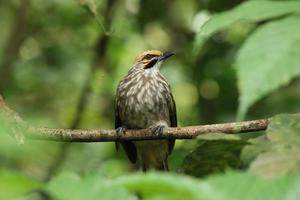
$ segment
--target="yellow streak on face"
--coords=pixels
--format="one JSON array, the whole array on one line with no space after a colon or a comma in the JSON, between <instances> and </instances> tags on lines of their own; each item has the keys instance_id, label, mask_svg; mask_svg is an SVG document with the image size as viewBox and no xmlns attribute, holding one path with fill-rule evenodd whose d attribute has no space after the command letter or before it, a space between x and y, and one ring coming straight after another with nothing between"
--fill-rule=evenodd
<instances>
[{"instance_id":1,"label":"yellow streak on face","mask_svg":"<svg viewBox=\"0 0 300 200\"><path fill-rule=\"evenodd\" d=\"M150 51L146 51L141 54L137 57L136 62L145 64L151 61L147 59L143 59L145 55L150 54L148 55L153 55L158 56L162 55L162 52L158 50L148 50Z\"/></svg>"}]
</instances>

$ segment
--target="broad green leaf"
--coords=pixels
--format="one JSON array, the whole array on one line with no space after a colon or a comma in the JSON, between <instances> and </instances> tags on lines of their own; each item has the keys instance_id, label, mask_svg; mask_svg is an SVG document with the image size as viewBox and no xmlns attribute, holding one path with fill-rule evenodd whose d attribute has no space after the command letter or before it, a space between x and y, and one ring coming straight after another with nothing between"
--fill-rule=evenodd
<instances>
[{"instance_id":1,"label":"broad green leaf","mask_svg":"<svg viewBox=\"0 0 300 200\"><path fill-rule=\"evenodd\" d=\"M264 177L279 177L287 175L300 174L300 136L300 116L296 115L280 114L272 118L265 135L263 135L254 139L247 140L247 143L243 141L239 141L237 137L222 136L221 134L213 134L210 137L206 136L199 137L198 147L186 156L182 168L185 173L195 176L202 176L217 172L224 171L227 167L236 168L245 168L249 167L250 173Z\"/></svg>"},{"instance_id":2,"label":"broad green leaf","mask_svg":"<svg viewBox=\"0 0 300 200\"><path fill-rule=\"evenodd\" d=\"M42 186L42 183L28 176L26 176L20 173L15 171L11 171L3 168L0 168L0 199L3 199L7 200L11 199L15 199L31 191L38 189Z\"/></svg>"},{"instance_id":3,"label":"broad green leaf","mask_svg":"<svg viewBox=\"0 0 300 200\"><path fill-rule=\"evenodd\" d=\"M286 143L283 143L279 145L274 145L270 150L257 156L255 160L251 163L249 170L251 173L262 177L280 177L289 175L293 175L300 174L300 149L299 147L290 145Z\"/></svg>"},{"instance_id":4,"label":"broad green leaf","mask_svg":"<svg viewBox=\"0 0 300 200\"><path fill-rule=\"evenodd\" d=\"M235 134L228 134L216 133L204 134L197 137L198 141L193 150L188 153L185 157L182 164L181 169L184 173L198 177L203 177L215 173L219 173L225 171L227 168L240 169L248 167L251 159L253 160L256 156L256 153L254 156L250 155L252 153L252 149L250 153L247 150L246 152L243 159L241 159L241 154L244 150L245 146L251 149L252 146L247 145L248 143L247 139L257 137L263 134L261 132L256 134L251 133Z\"/></svg>"},{"instance_id":5,"label":"broad green leaf","mask_svg":"<svg viewBox=\"0 0 300 200\"><path fill-rule=\"evenodd\" d=\"M252 161L248 170L253 174L264 177L283 177L281 176L300 174L300 116L296 115L281 114L273 117L270 121L267 131L266 137L262 140L256 141L252 144L244 148L242 155L242 160L247 161L247 159Z\"/></svg>"},{"instance_id":6,"label":"broad green leaf","mask_svg":"<svg viewBox=\"0 0 300 200\"><path fill-rule=\"evenodd\" d=\"M119 177L120 178L110 179L99 174L91 174L85 177L80 177L74 174L63 174L53 179L47 187L47 191L54 197L57 199L66 200L87 199L91 200L96 199L137 199L139 195L143 199L182 199L182 197L193 200L193 199L197 200L202 195L198 192L199 188L198 182L194 179L180 175L166 174L152 172L146 173L148 174L140 173Z\"/></svg>"},{"instance_id":7,"label":"broad green leaf","mask_svg":"<svg viewBox=\"0 0 300 200\"><path fill-rule=\"evenodd\" d=\"M238 119L242 119L245 115L250 106L267 94L273 91L284 84L288 84L291 79L299 75L300 75L300 25L300 16L294 16L271 22L268 23L258 28L246 41L238 53L237 58L236 65L238 77L238 83L240 94L238 114Z\"/></svg>"},{"instance_id":8,"label":"broad green leaf","mask_svg":"<svg viewBox=\"0 0 300 200\"><path fill-rule=\"evenodd\" d=\"M236 172L232 171L221 175L213 176L203 180L196 179L181 175L152 172L144 174L135 174L122 177L115 180L115 184L119 186L124 187L132 193L139 194L139 198L148 200L161 199L167 200L180 199L215 200L237 200L241 199L250 200L256 199L273 200L279 200L284 199L285 196L289 195L292 199L296 199L298 192L298 188L300 181L300 177L284 177L280 179L269 180L265 180L243 172Z\"/></svg>"},{"instance_id":9,"label":"broad green leaf","mask_svg":"<svg viewBox=\"0 0 300 200\"><path fill-rule=\"evenodd\" d=\"M242 166L247 167L251 164L251 163L258 155L267 151L272 147L272 145L271 143L266 136L267 135L263 135L263 136L253 139L248 140L249 144L244 147L242 151L240 159L241 159L242 165Z\"/></svg>"},{"instance_id":10,"label":"broad green leaf","mask_svg":"<svg viewBox=\"0 0 300 200\"><path fill-rule=\"evenodd\" d=\"M1 93L0 96L0 134L8 134L12 136L16 139L19 144L23 144L24 142L24 135L23 135L25 131L28 126L18 115L17 113L16 113L5 105L4 101L1 96Z\"/></svg>"},{"instance_id":11,"label":"broad green leaf","mask_svg":"<svg viewBox=\"0 0 300 200\"><path fill-rule=\"evenodd\" d=\"M52 196L60 200L80 200L84 199L95 200L101 199L105 200L118 199L133 199L125 189L113 187L111 180L108 179L98 174L91 174L85 177L79 177L78 175L71 173L66 173L60 175L52 180L50 182L46 189L50 194Z\"/></svg>"},{"instance_id":12,"label":"broad green leaf","mask_svg":"<svg viewBox=\"0 0 300 200\"><path fill-rule=\"evenodd\" d=\"M292 13L300 13L300 1L262 1L256 0L254 1L247 1L236 7L231 10L224 12L215 15L209 20L201 27L199 32L196 37L194 45L194 49L196 50L200 49L203 44L207 38L211 36L215 33L226 28L227 28L235 23L240 21L244 21L257 22L273 18L278 17Z\"/></svg>"},{"instance_id":13,"label":"broad green leaf","mask_svg":"<svg viewBox=\"0 0 300 200\"><path fill-rule=\"evenodd\" d=\"M243 148L247 143L246 141L234 139L220 139L218 140L199 140L197 148L187 155L184 160L182 165L182 169L184 173L198 177L202 177L210 174L223 172L228 168L241 169L240 154Z\"/></svg>"},{"instance_id":14,"label":"broad green leaf","mask_svg":"<svg viewBox=\"0 0 300 200\"><path fill-rule=\"evenodd\" d=\"M167 173L149 172L145 174L141 173L137 173L132 175L121 177L115 180L115 184L121 187L125 188L129 191L134 194L139 194L140 199L154 200L158 199L169 200L179 200L183 199L196 200L202 199L201 188L199 187L199 183L196 179L182 175L178 175Z\"/></svg>"},{"instance_id":15,"label":"broad green leaf","mask_svg":"<svg viewBox=\"0 0 300 200\"><path fill-rule=\"evenodd\" d=\"M164 200L184 200L182 199L197 200L234 200L243 199L250 200L254 199L279 200L287 196L291 199L297 199L300 177L284 177L279 179L269 180L265 180L243 172L236 172L232 171L217 176L213 176L202 180L183 175L151 171L146 173L135 173L120 177L111 179L95 174L91 174L85 177L79 177L73 174L64 174L52 180L47 188L51 195L57 199L69 200L78 199L136 199L155 200L159 199Z\"/></svg>"},{"instance_id":16,"label":"broad green leaf","mask_svg":"<svg viewBox=\"0 0 300 200\"><path fill-rule=\"evenodd\" d=\"M297 188L294 186L299 186L300 177L284 177L280 179L269 180L265 180L258 177L253 176L246 173L228 172L224 175L220 176L213 176L208 178L205 182L205 186L201 188L206 188L201 191L203 196L205 196L204 200L205 199L212 200L217 200L221 199L226 200L237 200L241 199L246 200L260 199L267 200L281 200L289 194L291 198L296 200L299 193ZM289 188L293 188L292 190Z\"/></svg>"},{"instance_id":17,"label":"broad green leaf","mask_svg":"<svg viewBox=\"0 0 300 200\"><path fill-rule=\"evenodd\" d=\"M268 138L272 141L278 141L297 142L298 142L300 146L300 115L283 114L279 114L271 118L270 123L267 130L267 134Z\"/></svg>"}]
</instances>

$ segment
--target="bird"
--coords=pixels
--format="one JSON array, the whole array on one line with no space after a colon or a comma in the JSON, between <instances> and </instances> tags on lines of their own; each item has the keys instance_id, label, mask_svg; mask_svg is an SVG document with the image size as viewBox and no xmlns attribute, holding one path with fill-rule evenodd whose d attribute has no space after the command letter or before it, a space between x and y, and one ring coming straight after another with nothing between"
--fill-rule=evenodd
<instances>
[{"instance_id":1,"label":"bird","mask_svg":"<svg viewBox=\"0 0 300 200\"><path fill-rule=\"evenodd\" d=\"M167 127L177 127L177 122L176 105L171 91L171 87L165 77L161 74L160 70L163 62L175 54L176 53L168 51L164 53L158 50L150 50L144 52L137 57L133 65L123 79L118 83L115 100L115 127L117 135L121 135L126 134L126 129L142 129L149 128L154 135L159 135L163 134L163 129ZM130 162L145 171L152 169L163 171L168 171L169 169L167 160L169 155L171 154L175 144L175 139L158 139L156 140L150 140L128 141L116 142L117 152L121 144Z\"/></svg>"}]
</instances>

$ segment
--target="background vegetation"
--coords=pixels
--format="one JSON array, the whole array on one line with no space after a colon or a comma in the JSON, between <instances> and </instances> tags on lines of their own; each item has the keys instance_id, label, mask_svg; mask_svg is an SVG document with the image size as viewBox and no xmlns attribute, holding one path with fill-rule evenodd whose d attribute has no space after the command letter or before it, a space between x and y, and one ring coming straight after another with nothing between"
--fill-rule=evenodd
<instances>
[{"instance_id":1,"label":"background vegetation","mask_svg":"<svg viewBox=\"0 0 300 200\"><path fill-rule=\"evenodd\" d=\"M171 50L177 53L163 68L163 73L170 82L177 105L179 126L227 122L238 120L264 118L281 113L297 113L300 109L300 1L249 1L231 0L227 1L205 0L168 1L132 0L83 0L79 1L65 0L18 0L8 1L0 0L0 91L7 103L27 121L37 126L69 128L114 128L114 116L113 108L115 88L118 82L127 71L138 54L148 49ZM5 132L0 121L0 199L181 199L300 199L300 120L297 116L282 114L274 116L267 131L226 136L217 133L202 136L192 141L177 141L176 148L170 159L171 173L163 174L152 172L145 174L134 172L122 152L117 154L112 143L75 144L28 140L21 145Z\"/></svg>"}]
</instances>

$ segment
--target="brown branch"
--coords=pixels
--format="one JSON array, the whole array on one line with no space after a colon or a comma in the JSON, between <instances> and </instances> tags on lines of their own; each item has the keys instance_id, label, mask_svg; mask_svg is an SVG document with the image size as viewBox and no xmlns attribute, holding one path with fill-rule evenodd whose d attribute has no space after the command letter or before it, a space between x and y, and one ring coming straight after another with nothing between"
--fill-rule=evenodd
<instances>
[{"instance_id":1,"label":"brown branch","mask_svg":"<svg viewBox=\"0 0 300 200\"><path fill-rule=\"evenodd\" d=\"M219 132L228 134L232 134L246 132L251 132L265 130L269 123L269 119L262 119L260 120L246 121L242 122L230 123L218 124L204 125L184 127L170 128L164 129L163 134L158 136L152 134L149 129L127 130L125 135L117 135L115 130L91 129L87 130L83 129L67 129L45 128L35 128L29 131L28 137L34 139L42 139L58 141L73 142L110 142L114 141L135 140L140 140L163 139L169 138L184 139L191 139L195 138L199 135L207 133L214 133Z\"/></svg>"},{"instance_id":2,"label":"brown branch","mask_svg":"<svg viewBox=\"0 0 300 200\"><path fill-rule=\"evenodd\" d=\"M165 128L162 135L157 136L152 134L149 129L127 130L125 135L117 135L115 130L93 129L73 129L51 128L45 128L35 127L28 125L22 120L20 122L20 117L13 111L8 108L5 104L3 100L0 95L0 114L2 114L2 121L4 113L4 118L10 117L9 118L13 117L13 120L9 119L9 121L14 121L16 124L21 126L26 138L44 140L50 140L66 142L110 142L114 141L137 140L165 139L169 138L182 139L191 139L195 138L199 135L207 133L218 133L233 134L245 132L252 132L265 130L269 124L270 119L263 119L248 121L229 123L205 125L183 127L171 128ZM295 115L300 115L300 113L296 113Z\"/></svg>"}]
</instances>

